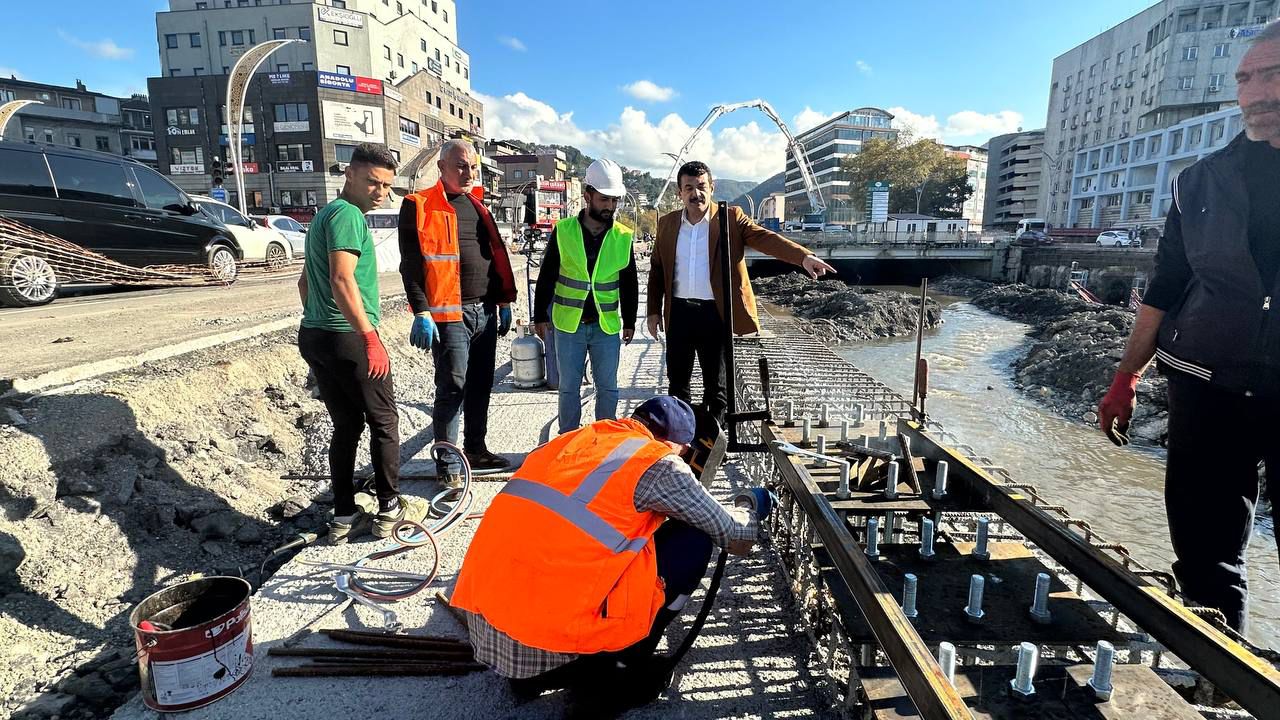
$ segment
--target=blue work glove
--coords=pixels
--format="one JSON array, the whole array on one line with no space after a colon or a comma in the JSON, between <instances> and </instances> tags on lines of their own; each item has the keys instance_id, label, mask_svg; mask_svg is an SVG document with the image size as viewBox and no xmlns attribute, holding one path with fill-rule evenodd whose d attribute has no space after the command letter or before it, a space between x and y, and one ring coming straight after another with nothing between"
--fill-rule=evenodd
<instances>
[{"instance_id":1,"label":"blue work glove","mask_svg":"<svg viewBox=\"0 0 1280 720\"><path fill-rule=\"evenodd\" d=\"M753 511L759 521L764 521L769 515L773 509L774 501L771 493L766 488L750 488L738 494L734 499L735 505L747 507Z\"/></svg>"},{"instance_id":2,"label":"blue work glove","mask_svg":"<svg viewBox=\"0 0 1280 720\"><path fill-rule=\"evenodd\" d=\"M498 308L498 327L497 332L499 336L504 336L510 331L513 321L511 309L509 305L503 305Z\"/></svg>"},{"instance_id":3,"label":"blue work glove","mask_svg":"<svg viewBox=\"0 0 1280 720\"><path fill-rule=\"evenodd\" d=\"M429 313L415 315L410 334L409 341L412 346L425 350L430 349L438 334L437 328L433 319Z\"/></svg>"}]
</instances>

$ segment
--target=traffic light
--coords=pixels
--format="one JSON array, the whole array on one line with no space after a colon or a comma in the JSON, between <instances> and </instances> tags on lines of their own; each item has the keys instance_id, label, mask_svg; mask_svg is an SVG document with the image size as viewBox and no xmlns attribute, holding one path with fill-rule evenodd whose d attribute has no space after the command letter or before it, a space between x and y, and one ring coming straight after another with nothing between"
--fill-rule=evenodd
<instances>
[{"instance_id":1,"label":"traffic light","mask_svg":"<svg viewBox=\"0 0 1280 720\"><path fill-rule=\"evenodd\" d=\"M222 163L218 157L214 156L211 160L211 165L212 173L216 179L221 178L224 174Z\"/></svg>"},{"instance_id":2,"label":"traffic light","mask_svg":"<svg viewBox=\"0 0 1280 720\"><path fill-rule=\"evenodd\" d=\"M537 188L527 190L525 194L523 224L531 226L537 222Z\"/></svg>"}]
</instances>

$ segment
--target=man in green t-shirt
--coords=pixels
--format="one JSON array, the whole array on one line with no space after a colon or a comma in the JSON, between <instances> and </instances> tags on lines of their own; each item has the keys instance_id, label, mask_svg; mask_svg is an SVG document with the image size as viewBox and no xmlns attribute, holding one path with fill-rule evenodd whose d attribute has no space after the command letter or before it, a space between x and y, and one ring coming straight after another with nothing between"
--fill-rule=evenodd
<instances>
[{"instance_id":1,"label":"man in green t-shirt","mask_svg":"<svg viewBox=\"0 0 1280 720\"><path fill-rule=\"evenodd\" d=\"M405 518L420 523L428 512L424 501L401 497L397 488L400 461L398 419L388 355L376 330L380 322L378 271L373 241L363 214L380 205L389 194L397 163L385 146L368 143L356 147L347 169L344 188L339 197L317 212L307 232L304 269L298 284L304 311L298 340L300 352L311 369L333 424L329 458L335 516L328 536L335 545L347 542L355 527L367 523L367 513L356 504L354 482L356 450L366 423L371 433L371 456L379 508L371 528L375 537L388 538L397 522Z\"/></svg>"}]
</instances>

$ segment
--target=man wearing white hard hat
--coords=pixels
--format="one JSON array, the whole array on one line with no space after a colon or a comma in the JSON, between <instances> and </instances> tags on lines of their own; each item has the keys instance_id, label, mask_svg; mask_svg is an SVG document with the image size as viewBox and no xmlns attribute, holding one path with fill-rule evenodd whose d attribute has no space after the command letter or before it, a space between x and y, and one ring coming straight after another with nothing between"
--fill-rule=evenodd
<instances>
[{"instance_id":1,"label":"man wearing white hard hat","mask_svg":"<svg viewBox=\"0 0 1280 720\"><path fill-rule=\"evenodd\" d=\"M583 209L577 216L560 220L553 230L540 269L535 292L534 319L538 333L545 338L554 331L556 358L560 373L559 396L559 432L577 429L581 423L580 387L585 373L586 359L590 357L596 391L595 420L616 419L618 397L617 376L621 343L632 342L638 307L638 277L632 248L633 230L614 221L614 213L625 192L620 165L608 159L595 160L586 171Z\"/></svg>"}]
</instances>

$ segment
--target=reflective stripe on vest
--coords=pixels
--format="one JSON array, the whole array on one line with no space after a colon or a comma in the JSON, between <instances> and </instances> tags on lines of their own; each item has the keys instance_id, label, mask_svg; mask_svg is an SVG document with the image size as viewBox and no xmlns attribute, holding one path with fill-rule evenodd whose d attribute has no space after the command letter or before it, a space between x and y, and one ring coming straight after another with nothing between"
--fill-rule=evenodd
<instances>
[{"instance_id":1,"label":"reflective stripe on vest","mask_svg":"<svg viewBox=\"0 0 1280 720\"><path fill-rule=\"evenodd\" d=\"M500 493L522 498L538 504L568 521L615 553L627 551L638 552L647 542L647 538L628 539L587 507L601 491L608 479L624 465L638 451L649 442L643 438L633 438L625 441L611 452L602 462L588 473L572 494L566 495L544 484L513 477Z\"/></svg>"},{"instance_id":2,"label":"reflective stripe on vest","mask_svg":"<svg viewBox=\"0 0 1280 720\"><path fill-rule=\"evenodd\" d=\"M456 228L456 215L440 184L409 196L405 200L414 202L416 209L416 222L418 241L423 263L425 287L429 311L436 322L457 322L462 320L460 261Z\"/></svg>"},{"instance_id":3,"label":"reflective stripe on vest","mask_svg":"<svg viewBox=\"0 0 1280 720\"><path fill-rule=\"evenodd\" d=\"M561 263L556 285L551 313L554 326L562 332L573 333L578 329L589 296L594 299L600 328L608 334L617 335L622 329L622 319L619 312L620 273L631 261L632 230L616 221L605 234L594 267L588 269L582 228L576 216L561 220L556 225L555 235Z\"/></svg>"}]
</instances>

